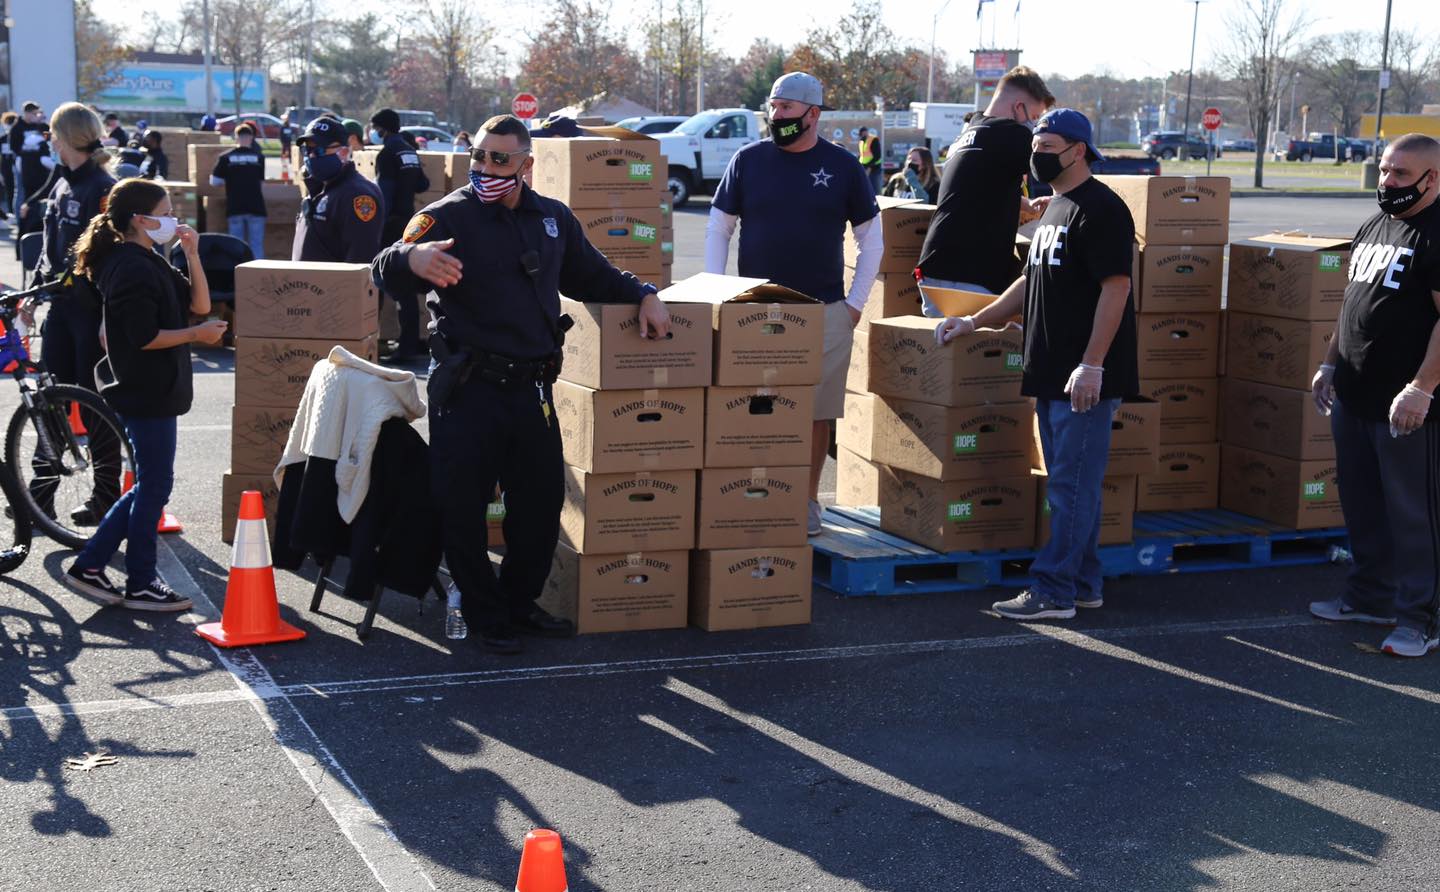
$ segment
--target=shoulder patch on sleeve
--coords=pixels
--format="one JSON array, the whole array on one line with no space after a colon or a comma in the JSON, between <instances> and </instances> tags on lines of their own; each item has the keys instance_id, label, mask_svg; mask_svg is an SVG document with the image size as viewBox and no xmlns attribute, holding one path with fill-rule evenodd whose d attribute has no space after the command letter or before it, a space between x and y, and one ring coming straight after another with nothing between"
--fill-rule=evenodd
<instances>
[{"instance_id":1,"label":"shoulder patch on sleeve","mask_svg":"<svg viewBox=\"0 0 1440 892\"><path fill-rule=\"evenodd\" d=\"M353 203L353 210L359 221L367 223L374 219L378 210L378 205L374 198L368 195L355 196Z\"/></svg>"},{"instance_id":2,"label":"shoulder patch on sleeve","mask_svg":"<svg viewBox=\"0 0 1440 892\"><path fill-rule=\"evenodd\" d=\"M424 236L434 225L436 219L427 213L421 213L414 216L407 225L402 240L407 243L414 243Z\"/></svg>"}]
</instances>

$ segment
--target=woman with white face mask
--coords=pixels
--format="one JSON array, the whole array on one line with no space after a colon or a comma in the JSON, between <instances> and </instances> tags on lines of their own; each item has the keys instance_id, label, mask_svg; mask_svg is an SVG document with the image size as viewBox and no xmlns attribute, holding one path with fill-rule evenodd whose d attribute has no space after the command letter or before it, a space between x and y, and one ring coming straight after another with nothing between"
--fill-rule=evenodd
<instances>
[{"instance_id":1,"label":"woman with white face mask","mask_svg":"<svg viewBox=\"0 0 1440 892\"><path fill-rule=\"evenodd\" d=\"M107 353L94 370L101 394L120 416L135 455L136 484L109 509L91 539L62 577L65 584L106 604L151 611L178 611L190 608L191 601L175 592L156 574L156 528L173 486L178 417L190 411L193 395L190 344L218 345L227 327L221 320L189 325L190 314L207 315L211 307L207 282L198 254L198 233L176 221L166 189L144 179L124 179L113 188L106 211L92 220L76 246L76 271L94 280L103 300L103 335ZM177 272L156 249L177 237L186 254L190 279ZM104 570L122 542L126 543L126 583L123 587L109 581Z\"/></svg>"}]
</instances>

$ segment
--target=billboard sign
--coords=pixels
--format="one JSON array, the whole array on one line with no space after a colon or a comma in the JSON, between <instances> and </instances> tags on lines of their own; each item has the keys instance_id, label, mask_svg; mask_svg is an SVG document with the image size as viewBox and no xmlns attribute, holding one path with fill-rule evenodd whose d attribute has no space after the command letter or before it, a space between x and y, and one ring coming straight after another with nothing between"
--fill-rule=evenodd
<instances>
[{"instance_id":1,"label":"billboard sign","mask_svg":"<svg viewBox=\"0 0 1440 892\"><path fill-rule=\"evenodd\" d=\"M164 112L204 112L206 108L204 89L204 69L202 65L133 63L122 65L95 99L95 104L106 111ZM241 110L248 112L268 112L268 77L264 72L244 71L241 77ZM231 69L224 66L212 66L213 99L217 113L233 113L235 109L234 88L235 78Z\"/></svg>"}]
</instances>

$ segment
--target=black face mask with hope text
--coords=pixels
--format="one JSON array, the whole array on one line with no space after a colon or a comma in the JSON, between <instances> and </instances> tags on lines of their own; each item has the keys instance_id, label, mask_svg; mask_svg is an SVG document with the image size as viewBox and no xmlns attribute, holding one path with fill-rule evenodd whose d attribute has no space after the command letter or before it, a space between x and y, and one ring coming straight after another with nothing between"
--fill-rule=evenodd
<instances>
[{"instance_id":1,"label":"black face mask with hope text","mask_svg":"<svg viewBox=\"0 0 1440 892\"><path fill-rule=\"evenodd\" d=\"M1403 213L1420 201L1426 190L1420 190L1419 185L1431 171L1426 170L1411 185L1398 187L1377 187L1377 203L1382 211L1391 215L1398 215Z\"/></svg>"},{"instance_id":2,"label":"black face mask with hope text","mask_svg":"<svg viewBox=\"0 0 1440 892\"><path fill-rule=\"evenodd\" d=\"M790 118L770 118L770 128L774 142L779 146L784 146L792 144L798 140L808 129L804 123L804 113L798 116Z\"/></svg>"}]
</instances>

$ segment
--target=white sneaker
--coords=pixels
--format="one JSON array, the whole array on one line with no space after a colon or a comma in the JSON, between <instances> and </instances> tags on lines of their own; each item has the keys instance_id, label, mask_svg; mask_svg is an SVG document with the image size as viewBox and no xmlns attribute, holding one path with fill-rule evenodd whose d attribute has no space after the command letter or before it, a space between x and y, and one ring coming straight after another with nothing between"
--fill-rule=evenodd
<instances>
[{"instance_id":1,"label":"white sneaker","mask_svg":"<svg viewBox=\"0 0 1440 892\"><path fill-rule=\"evenodd\" d=\"M823 512L822 507L818 501L810 501L808 513L807 532L808 536L817 536L821 534L823 530L822 516Z\"/></svg>"},{"instance_id":2,"label":"white sneaker","mask_svg":"<svg viewBox=\"0 0 1440 892\"><path fill-rule=\"evenodd\" d=\"M1387 636L1381 647L1382 651L1393 656L1410 657L1421 657L1440 646L1440 638L1427 638L1418 630L1408 627L1398 627Z\"/></svg>"},{"instance_id":3,"label":"white sneaker","mask_svg":"<svg viewBox=\"0 0 1440 892\"><path fill-rule=\"evenodd\" d=\"M1391 626L1396 624L1395 618L1369 614L1355 609L1346 604L1342 598L1337 598L1332 600L1311 602L1309 606L1310 613L1315 617L1329 621L1357 622L1361 623Z\"/></svg>"}]
</instances>

